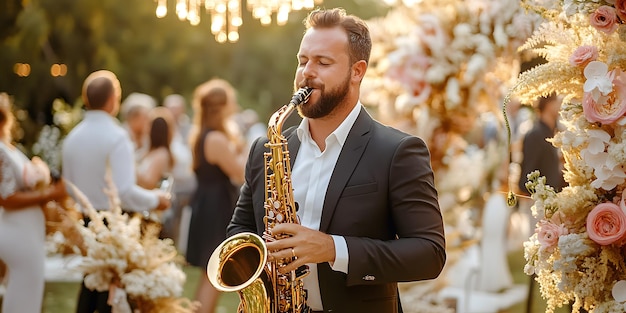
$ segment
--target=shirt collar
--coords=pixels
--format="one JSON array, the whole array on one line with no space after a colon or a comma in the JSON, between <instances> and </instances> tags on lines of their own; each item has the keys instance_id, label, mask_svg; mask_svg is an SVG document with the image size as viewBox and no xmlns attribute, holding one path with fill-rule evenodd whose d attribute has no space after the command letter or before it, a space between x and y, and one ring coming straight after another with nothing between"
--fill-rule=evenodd
<instances>
[{"instance_id":1,"label":"shirt collar","mask_svg":"<svg viewBox=\"0 0 626 313\"><path fill-rule=\"evenodd\" d=\"M329 138L334 136L342 147L343 147L348 135L360 112L362 105L359 100L357 103L348 115L344 120L329 136ZM302 143L305 139L310 139L311 137L309 130L309 119L305 117L301 122L298 127L296 131L298 138Z\"/></svg>"},{"instance_id":2,"label":"shirt collar","mask_svg":"<svg viewBox=\"0 0 626 313\"><path fill-rule=\"evenodd\" d=\"M100 120L104 119L105 120L110 120L119 123L119 122L115 117L111 116L108 112L101 110L86 110L84 113L84 118L98 119Z\"/></svg>"}]
</instances>

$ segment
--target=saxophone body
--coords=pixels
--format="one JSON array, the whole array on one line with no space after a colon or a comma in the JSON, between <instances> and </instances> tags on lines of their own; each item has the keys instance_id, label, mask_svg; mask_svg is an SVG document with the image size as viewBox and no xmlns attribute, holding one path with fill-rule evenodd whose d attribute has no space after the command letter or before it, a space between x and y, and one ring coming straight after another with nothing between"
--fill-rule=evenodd
<instances>
[{"instance_id":1,"label":"saxophone body","mask_svg":"<svg viewBox=\"0 0 626 313\"><path fill-rule=\"evenodd\" d=\"M292 258L267 262L268 251L265 242L281 238L271 234L272 227L282 223L300 223L296 213L297 208L293 196L293 190L291 182L291 163L286 139L282 134L282 126L297 106L307 102L312 90L307 87L299 89L293 96L292 100L273 114L268 123L268 142L264 145L270 150L264 153L265 169L265 199L264 206L265 212L264 221L265 231L262 237L252 233L242 233L231 236L219 245L210 257L207 267L207 276L216 289L226 292L237 291L240 298L239 313L307 313L311 311L306 304L306 292L303 287L303 279L309 272L308 267L304 266L284 274L278 273L279 268L291 262Z\"/></svg>"}]
</instances>

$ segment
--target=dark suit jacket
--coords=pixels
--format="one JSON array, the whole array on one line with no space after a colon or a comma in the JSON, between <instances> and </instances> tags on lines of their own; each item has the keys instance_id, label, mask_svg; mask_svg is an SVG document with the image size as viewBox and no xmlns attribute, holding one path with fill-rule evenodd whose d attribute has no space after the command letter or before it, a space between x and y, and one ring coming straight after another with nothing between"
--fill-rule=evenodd
<instances>
[{"instance_id":1,"label":"dark suit jacket","mask_svg":"<svg viewBox=\"0 0 626 313\"><path fill-rule=\"evenodd\" d=\"M429 151L422 140L381 124L371 118L365 109L361 109L339 156L327 190L321 218L320 231L330 234L343 236L347 243L349 257L348 274L333 271L327 263L318 264L318 275L324 311L336 313L394 313L400 311L397 287L397 282L433 279L439 275L444 265L446 256L443 223L431 168ZM268 150L263 146L268 138L260 138L252 146L246 170L246 178L231 222L228 228L229 235L247 231L263 234L264 229L263 218L265 214L263 205L265 197L263 152ZM296 162L300 142L293 127L285 131L292 162Z\"/></svg>"},{"instance_id":2,"label":"dark suit jacket","mask_svg":"<svg viewBox=\"0 0 626 313\"><path fill-rule=\"evenodd\" d=\"M521 171L519 181L519 189L526 194L530 194L525 185L528 180L527 175L535 170L539 170L541 176L546 177L546 183L554 188L558 193L566 184L561 167L561 163L557 148L552 143L546 140L554 137L555 131L539 119L538 119L531 130L524 136L522 148L523 156L521 164Z\"/></svg>"}]
</instances>

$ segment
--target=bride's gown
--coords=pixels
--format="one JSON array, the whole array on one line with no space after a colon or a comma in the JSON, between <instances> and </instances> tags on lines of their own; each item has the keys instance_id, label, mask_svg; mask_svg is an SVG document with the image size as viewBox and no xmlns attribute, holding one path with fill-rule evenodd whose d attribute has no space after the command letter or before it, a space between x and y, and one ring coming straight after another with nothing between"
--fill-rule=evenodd
<instances>
[{"instance_id":1,"label":"bride's gown","mask_svg":"<svg viewBox=\"0 0 626 313\"><path fill-rule=\"evenodd\" d=\"M42 311L42 303L44 288L45 246L45 221L42 209L38 206L8 211L0 206L0 258L7 266L8 281L2 303L2 313L38 313ZM0 195L3 199L24 188L23 174L26 164L31 161L19 150L11 148L0 142Z\"/></svg>"}]
</instances>

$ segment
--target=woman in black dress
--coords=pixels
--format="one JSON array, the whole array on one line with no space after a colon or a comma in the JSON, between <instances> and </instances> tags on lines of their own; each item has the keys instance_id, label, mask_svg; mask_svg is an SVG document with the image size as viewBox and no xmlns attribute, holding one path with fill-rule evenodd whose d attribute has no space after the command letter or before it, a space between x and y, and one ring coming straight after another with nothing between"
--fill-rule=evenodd
<instances>
[{"instance_id":1,"label":"woman in black dress","mask_svg":"<svg viewBox=\"0 0 626 313\"><path fill-rule=\"evenodd\" d=\"M193 167L198 182L196 191L190 203L192 209L186 257L189 264L199 267L203 272L196 291L196 299L202 304L197 313L205 313L214 312L220 294L209 282L206 275L206 268L210 255L219 244L226 239L226 228L232 216L238 193L238 186L243 183L245 163L247 153L243 151L245 146L238 132L228 126L233 122L231 118L238 108L234 89L227 81L220 79L212 79L198 86L195 91L193 100L194 118L194 125L190 138L193 155Z\"/></svg>"}]
</instances>

